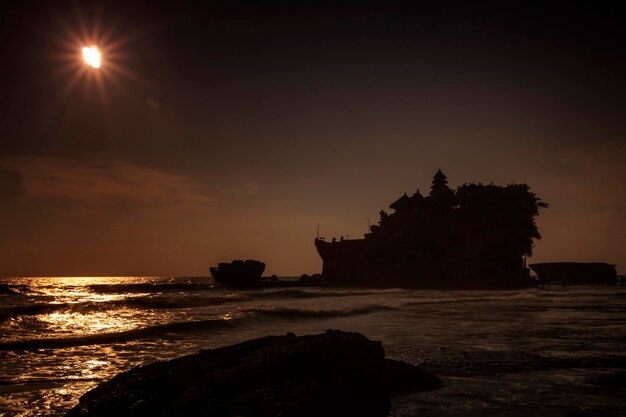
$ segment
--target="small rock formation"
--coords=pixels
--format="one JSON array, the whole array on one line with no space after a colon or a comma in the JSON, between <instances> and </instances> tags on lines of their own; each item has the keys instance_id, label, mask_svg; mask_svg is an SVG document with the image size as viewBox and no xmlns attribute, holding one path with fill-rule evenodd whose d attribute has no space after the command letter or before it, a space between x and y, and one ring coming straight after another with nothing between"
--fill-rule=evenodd
<instances>
[{"instance_id":1,"label":"small rock formation","mask_svg":"<svg viewBox=\"0 0 626 417\"><path fill-rule=\"evenodd\" d=\"M438 388L442 385L442 380L436 376L411 364L404 362L385 358L384 362L383 375L385 388L390 395L401 395Z\"/></svg>"},{"instance_id":2,"label":"small rock formation","mask_svg":"<svg viewBox=\"0 0 626 417\"><path fill-rule=\"evenodd\" d=\"M243 287L257 287L261 285L261 278L266 266L262 261L248 259L246 260L234 260L229 263L219 263L217 267L211 267L210 271L214 281L223 285L242 288Z\"/></svg>"},{"instance_id":3,"label":"small rock formation","mask_svg":"<svg viewBox=\"0 0 626 417\"><path fill-rule=\"evenodd\" d=\"M380 342L371 341L361 334L330 330L323 334L297 337L292 333L282 336L269 336L172 360L139 367L118 375L84 395L77 406L67 412L66 417L149 416L174 416L215 417L225 416L286 417L341 416L380 417L387 416L390 410L389 392L405 392L438 388L442 384L440 379L412 365L384 359L384 349Z\"/></svg>"},{"instance_id":4,"label":"small rock formation","mask_svg":"<svg viewBox=\"0 0 626 417\"><path fill-rule=\"evenodd\" d=\"M563 286L575 284L593 284L616 285L617 281L617 276L616 265L598 262L588 262L584 263L576 262L550 262L530 264L529 267L537 274L539 285L550 285L554 282L560 282Z\"/></svg>"},{"instance_id":5,"label":"small rock formation","mask_svg":"<svg viewBox=\"0 0 626 417\"><path fill-rule=\"evenodd\" d=\"M605 374L601 374L590 377L584 381L588 383L594 385L606 387L618 388L622 388L626 387L626 372L622 371L621 372L617 372Z\"/></svg>"},{"instance_id":6,"label":"small rock formation","mask_svg":"<svg viewBox=\"0 0 626 417\"><path fill-rule=\"evenodd\" d=\"M311 276L307 274L302 274L297 282L301 285L308 286L320 286L325 285L325 283L322 278L321 274L316 273L316 274L311 275Z\"/></svg>"},{"instance_id":7,"label":"small rock formation","mask_svg":"<svg viewBox=\"0 0 626 417\"><path fill-rule=\"evenodd\" d=\"M11 289L8 285L4 284L0 284L0 295L15 295L19 294L19 293Z\"/></svg>"}]
</instances>

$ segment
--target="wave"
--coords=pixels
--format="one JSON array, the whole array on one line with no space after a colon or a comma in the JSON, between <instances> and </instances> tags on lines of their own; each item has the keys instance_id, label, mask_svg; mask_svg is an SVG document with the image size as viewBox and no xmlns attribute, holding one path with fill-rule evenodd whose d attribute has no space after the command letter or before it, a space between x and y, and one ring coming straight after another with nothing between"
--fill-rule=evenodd
<instances>
[{"instance_id":1,"label":"wave","mask_svg":"<svg viewBox=\"0 0 626 417\"><path fill-rule=\"evenodd\" d=\"M177 296L173 297L137 297L114 301L113 304L117 304L121 307L127 307L147 309L174 309L218 305L230 303L245 302L250 298L242 295L226 295L228 296L216 297Z\"/></svg>"},{"instance_id":2,"label":"wave","mask_svg":"<svg viewBox=\"0 0 626 417\"><path fill-rule=\"evenodd\" d=\"M311 291L295 289L284 289L280 290L267 292L258 292L245 294L255 298L261 299L286 298L313 298L336 297L346 297L377 294L375 291L347 291L343 292L339 291Z\"/></svg>"},{"instance_id":3,"label":"wave","mask_svg":"<svg viewBox=\"0 0 626 417\"><path fill-rule=\"evenodd\" d=\"M260 315L261 315L285 318L318 318L341 317L374 313L380 311L392 311L397 310L397 308L383 305L372 305L368 306L354 308L338 310L307 310L288 308L256 309L251 309L246 311Z\"/></svg>"},{"instance_id":4,"label":"wave","mask_svg":"<svg viewBox=\"0 0 626 417\"><path fill-rule=\"evenodd\" d=\"M217 290L221 289L211 284L175 283L164 284L144 283L137 283L133 284L94 284L87 286L89 290L96 293L111 294L136 293L157 293L180 292L195 292ZM331 297L344 297L364 295L370 295L378 293L377 291L312 291L288 288L272 291L246 291L245 294L255 298L263 299L268 298L308 298Z\"/></svg>"},{"instance_id":5,"label":"wave","mask_svg":"<svg viewBox=\"0 0 626 417\"><path fill-rule=\"evenodd\" d=\"M516 295L487 295L485 296L473 297L447 296L440 299L427 298L422 300L406 301L402 304L405 306L415 306L435 304L452 304L475 303L501 302L503 301L508 302L513 299L528 298L524 296L519 297Z\"/></svg>"},{"instance_id":6,"label":"wave","mask_svg":"<svg viewBox=\"0 0 626 417\"><path fill-rule=\"evenodd\" d=\"M575 305L553 305L549 306L550 309L559 310L589 311L592 312L621 312L626 311L626 306L616 305L598 305L579 304Z\"/></svg>"},{"instance_id":7,"label":"wave","mask_svg":"<svg viewBox=\"0 0 626 417\"><path fill-rule=\"evenodd\" d=\"M19 306L7 308L0 310L0 322L2 322L17 316L25 316L45 314L56 312L68 309L69 305L65 303L55 304L42 304L34 304L23 306Z\"/></svg>"},{"instance_id":8,"label":"wave","mask_svg":"<svg viewBox=\"0 0 626 417\"><path fill-rule=\"evenodd\" d=\"M522 351L509 350L499 351L481 351L471 351L451 352L448 356L427 358L419 365L423 368L443 376L457 376L466 377L470 375L474 376L497 375L525 372L543 371L559 369L624 369L626 365L626 356L617 355L597 356L579 356L557 357Z\"/></svg>"},{"instance_id":9,"label":"wave","mask_svg":"<svg viewBox=\"0 0 626 417\"><path fill-rule=\"evenodd\" d=\"M397 308L383 305L371 305L356 308L336 310L310 310L286 308L254 309L243 310L244 315L238 318L228 320L222 319L216 319L170 323L139 328L121 332L116 332L73 337L28 339L0 343L0 351L17 350L50 349L71 347L100 344L107 344L120 343L140 339L163 337L200 331L229 329L240 325L254 315L297 319L342 317L375 313L381 311L390 311L397 310Z\"/></svg>"},{"instance_id":10,"label":"wave","mask_svg":"<svg viewBox=\"0 0 626 417\"><path fill-rule=\"evenodd\" d=\"M60 384L82 382L99 382L103 380L100 378L17 378L15 379L0 379L0 385L13 385L36 384L49 384L51 383L56 384Z\"/></svg>"},{"instance_id":11,"label":"wave","mask_svg":"<svg viewBox=\"0 0 626 417\"><path fill-rule=\"evenodd\" d=\"M220 319L180 322L170 323L140 328L121 332L116 332L74 337L33 339L0 343L0 351L15 350L23 350L72 347L89 345L118 343L147 338L163 337L172 334L176 334L210 330L225 329L235 326L240 319L231 320Z\"/></svg>"},{"instance_id":12,"label":"wave","mask_svg":"<svg viewBox=\"0 0 626 417\"><path fill-rule=\"evenodd\" d=\"M163 284L141 283L134 283L132 284L93 284L86 287L90 290L97 293L111 294L124 293L147 293L170 292L176 292L205 291L214 290L216 287L212 284L173 283Z\"/></svg>"},{"instance_id":13,"label":"wave","mask_svg":"<svg viewBox=\"0 0 626 417\"><path fill-rule=\"evenodd\" d=\"M126 308L147 309L174 309L209 306L222 304L249 301L248 297L240 295L227 295L229 296L215 297L179 296L159 297L150 296L144 297L134 297L118 300L98 302L89 301L76 303L38 304L32 304L24 306L12 307L0 310L0 322L5 321L18 316L29 316L46 314L58 312L68 312L87 313L95 311L101 311Z\"/></svg>"},{"instance_id":14,"label":"wave","mask_svg":"<svg viewBox=\"0 0 626 417\"><path fill-rule=\"evenodd\" d=\"M257 299L273 299L341 297L345 297L374 294L370 291L324 292L316 292L292 289L267 292L252 292L228 294L222 296L190 295L177 295L167 294L161 295L137 296L108 301L90 301L74 303L57 303L53 304L39 303L0 309L0 323L19 316L33 316L61 312L89 313L89 312L128 308L143 309L177 309L213 306L231 303L241 303ZM138 292L145 292L141 288L157 289L164 286L163 284L130 284ZM128 287L128 285L114 285L115 289L105 284L103 291L121 291L121 287ZM181 284L166 284L170 291L174 291L173 288L179 288ZM189 284L183 284L188 288Z\"/></svg>"}]
</instances>

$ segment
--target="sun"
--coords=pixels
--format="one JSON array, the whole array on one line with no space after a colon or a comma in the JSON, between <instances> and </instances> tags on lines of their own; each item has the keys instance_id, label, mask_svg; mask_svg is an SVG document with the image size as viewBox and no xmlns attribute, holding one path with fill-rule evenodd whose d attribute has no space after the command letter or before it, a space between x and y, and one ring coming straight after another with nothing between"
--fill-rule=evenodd
<instances>
[{"instance_id":1,"label":"sun","mask_svg":"<svg viewBox=\"0 0 626 417\"><path fill-rule=\"evenodd\" d=\"M142 27L131 30L126 28L124 17L113 14L107 18L100 10L93 9L81 10L77 5L72 16L54 21L47 33L51 46L50 60L55 62L53 78L59 89L55 107L64 105L66 101L71 100L80 94L84 97L99 99L104 110L111 110L110 97L120 92L126 93L126 83L130 81L136 85L145 86L148 80L125 65L136 50L133 45L147 33L147 29Z\"/></svg>"},{"instance_id":2,"label":"sun","mask_svg":"<svg viewBox=\"0 0 626 417\"><path fill-rule=\"evenodd\" d=\"M97 69L101 67L101 63L102 59L101 54L97 46L93 46L89 47L82 47L83 58L86 63L90 66Z\"/></svg>"}]
</instances>

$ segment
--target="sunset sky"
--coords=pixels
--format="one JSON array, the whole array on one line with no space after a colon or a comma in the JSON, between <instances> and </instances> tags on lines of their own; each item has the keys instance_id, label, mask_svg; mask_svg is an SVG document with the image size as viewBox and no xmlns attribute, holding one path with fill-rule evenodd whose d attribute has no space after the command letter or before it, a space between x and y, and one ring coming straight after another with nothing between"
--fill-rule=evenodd
<instances>
[{"instance_id":1,"label":"sunset sky","mask_svg":"<svg viewBox=\"0 0 626 417\"><path fill-rule=\"evenodd\" d=\"M1 90L0 111L0 276L103 275L205 275L216 262L250 258L266 261L266 274L291 275L320 272L321 262L312 243L319 223L321 236L361 238L378 213L405 192L428 191L433 174L441 167L453 187L467 182L528 183L536 194L551 205L537 217L541 235L531 261L598 261L618 264L618 273L626 274L626 23L622 14L608 8L458 8L423 5L406 8L372 5L334 6L279 4L252 7L246 2L207 2L201 9L192 2L44 2L26 1L0 5ZM104 52L101 69L87 68L80 60L80 49L93 43Z\"/></svg>"}]
</instances>

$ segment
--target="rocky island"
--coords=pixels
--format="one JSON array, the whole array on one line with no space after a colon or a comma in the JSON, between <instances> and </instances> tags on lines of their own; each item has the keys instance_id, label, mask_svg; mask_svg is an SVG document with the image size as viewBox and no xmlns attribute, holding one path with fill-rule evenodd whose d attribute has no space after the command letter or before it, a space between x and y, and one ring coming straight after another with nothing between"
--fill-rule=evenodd
<instances>
[{"instance_id":1,"label":"rocky island","mask_svg":"<svg viewBox=\"0 0 626 417\"><path fill-rule=\"evenodd\" d=\"M539 239L540 235L534 219L541 209L548 205L535 195L527 184L512 184L505 186L488 185L471 183L452 189L447 185L447 176L440 170L434 175L429 195L423 196L418 189L411 197L405 194L389 206L393 213L381 211L379 223L370 227L370 232L361 239L344 239L328 241L318 236L315 240L315 245L323 263L322 278L331 285L450 289L509 289L537 286L525 264L526 257L532 255L533 239Z\"/></svg>"}]
</instances>

